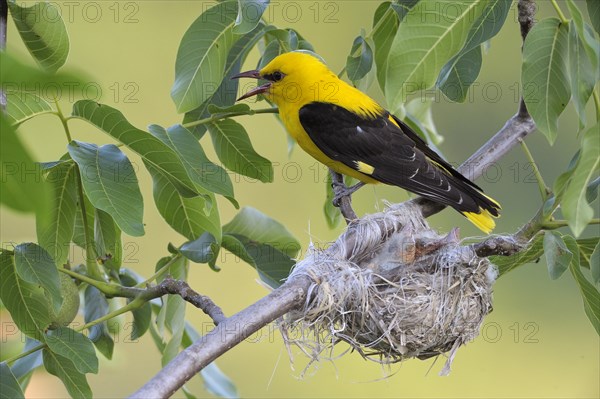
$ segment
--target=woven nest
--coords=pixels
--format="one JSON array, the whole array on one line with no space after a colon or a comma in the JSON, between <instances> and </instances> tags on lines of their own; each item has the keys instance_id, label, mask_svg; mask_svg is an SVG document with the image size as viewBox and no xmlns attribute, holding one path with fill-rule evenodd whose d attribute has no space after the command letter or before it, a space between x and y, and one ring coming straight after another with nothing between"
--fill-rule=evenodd
<instances>
[{"instance_id":1,"label":"woven nest","mask_svg":"<svg viewBox=\"0 0 600 399\"><path fill-rule=\"evenodd\" d=\"M319 251L312 249L310 254L296 267L290 277L308 276L312 281L304 308L289 313L280 324L287 344L295 344L314 361L332 357L333 347L340 342L344 342L367 359L388 364L411 358L425 359L448 352L446 364L440 374L447 375L457 348L477 337L482 320L492 309L492 285L497 275L495 267L486 259L477 257L471 248L460 246L456 229L446 236L441 236L427 226L418 209L403 206L372 217L365 218L350 226L347 232L328 249Z\"/></svg>"}]
</instances>

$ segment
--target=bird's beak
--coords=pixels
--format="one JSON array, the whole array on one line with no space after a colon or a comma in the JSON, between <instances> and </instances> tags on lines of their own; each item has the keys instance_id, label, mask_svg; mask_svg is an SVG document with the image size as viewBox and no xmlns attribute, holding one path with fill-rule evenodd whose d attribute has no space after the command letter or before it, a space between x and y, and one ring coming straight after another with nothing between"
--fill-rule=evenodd
<instances>
[{"instance_id":1,"label":"bird's beak","mask_svg":"<svg viewBox=\"0 0 600 399\"><path fill-rule=\"evenodd\" d=\"M268 82L251 90L237 99L236 102L259 94L267 92L271 86L271 82ZM257 70L251 70L249 71L243 72L232 77L231 79L248 78L261 79L260 72Z\"/></svg>"}]
</instances>

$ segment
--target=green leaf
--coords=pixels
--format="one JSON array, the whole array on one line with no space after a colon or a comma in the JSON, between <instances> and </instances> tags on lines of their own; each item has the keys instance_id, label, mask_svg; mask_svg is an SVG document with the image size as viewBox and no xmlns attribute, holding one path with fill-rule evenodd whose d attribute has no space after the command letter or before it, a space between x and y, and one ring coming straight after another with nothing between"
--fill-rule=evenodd
<instances>
[{"instance_id":1,"label":"green leaf","mask_svg":"<svg viewBox=\"0 0 600 399\"><path fill-rule=\"evenodd\" d=\"M133 166L125 154L115 145L110 144L99 147L93 144L76 141L72 141L68 146L69 153L79 166L81 179L86 193L93 206L106 212L113 217L120 229L131 236L140 236L144 234L143 219L143 200Z\"/></svg>"},{"instance_id":2,"label":"green leaf","mask_svg":"<svg viewBox=\"0 0 600 399\"><path fill-rule=\"evenodd\" d=\"M559 278L569 266L569 264L573 255L567 248L560 233L553 231L549 231L544 234L544 239L543 244L545 257L547 262L548 271L551 279L555 280Z\"/></svg>"},{"instance_id":3,"label":"green leaf","mask_svg":"<svg viewBox=\"0 0 600 399\"><path fill-rule=\"evenodd\" d=\"M600 239L600 237L592 237L579 239L576 242L578 246L580 255L580 266L582 267L591 268L591 260L592 254Z\"/></svg>"},{"instance_id":4,"label":"green leaf","mask_svg":"<svg viewBox=\"0 0 600 399\"><path fill-rule=\"evenodd\" d=\"M227 172L222 168L209 160L200 144L194 137L189 130L180 125L175 125L165 130L165 129L157 125L150 125L148 128L150 133L167 145L178 154L188 174L197 187L199 192L206 194L210 191L224 196L237 204L234 198L233 190L233 186Z\"/></svg>"},{"instance_id":5,"label":"green leaf","mask_svg":"<svg viewBox=\"0 0 600 399\"><path fill-rule=\"evenodd\" d=\"M435 147L439 145L444 141L444 137L439 134L433 118L432 108L435 98L433 97L427 97L423 98L416 98L412 100L405 106L406 116L404 122L416 131L429 145L434 150L439 153L442 151Z\"/></svg>"},{"instance_id":6,"label":"green leaf","mask_svg":"<svg viewBox=\"0 0 600 399\"><path fill-rule=\"evenodd\" d=\"M208 392L213 395L224 398L240 398L236 387L229 377L222 372L215 362L212 362L199 372L204 380L204 386L207 391Z\"/></svg>"},{"instance_id":7,"label":"green leaf","mask_svg":"<svg viewBox=\"0 0 600 399\"><path fill-rule=\"evenodd\" d=\"M552 145L557 137L558 123L558 118L568 104L571 94L569 82L567 62L568 58L568 26L561 23L557 18L549 18L541 21L532 28L525 41L523 50L522 87L533 87L534 90L524 90L524 100L531 115L536 123L537 127L547 138Z\"/></svg>"},{"instance_id":8,"label":"green leaf","mask_svg":"<svg viewBox=\"0 0 600 399\"><path fill-rule=\"evenodd\" d=\"M11 125L16 126L38 115L54 112L49 103L42 98L32 93L21 91L9 91L4 94L6 94L6 109L5 114L6 118Z\"/></svg>"},{"instance_id":9,"label":"green leaf","mask_svg":"<svg viewBox=\"0 0 600 399\"><path fill-rule=\"evenodd\" d=\"M591 203L595 201L598 196L600 185L600 176L589 183L586 189L586 198L587 202L591 204Z\"/></svg>"},{"instance_id":10,"label":"green leaf","mask_svg":"<svg viewBox=\"0 0 600 399\"><path fill-rule=\"evenodd\" d=\"M227 234L246 237L252 241L262 244L267 244L271 246L293 258L297 255L300 249L300 244L294 236L288 231L286 227L256 209L249 207L244 207L230 222L223 226L223 232Z\"/></svg>"},{"instance_id":11,"label":"green leaf","mask_svg":"<svg viewBox=\"0 0 600 399\"><path fill-rule=\"evenodd\" d=\"M121 231L111 216L107 213L99 209L95 209L94 238L97 255L100 257L102 264L107 270L112 271L117 275L122 263L123 254L121 236Z\"/></svg>"},{"instance_id":12,"label":"green leaf","mask_svg":"<svg viewBox=\"0 0 600 399\"><path fill-rule=\"evenodd\" d=\"M50 255L46 250L34 243L23 243L14 248L15 260L15 269L18 276L26 282L31 284L40 286L47 293L51 300L52 304L57 311L60 309L63 299L61 294L59 273L55 264Z\"/></svg>"},{"instance_id":13,"label":"green leaf","mask_svg":"<svg viewBox=\"0 0 600 399\"><path fill-rule=\"evenodd\" d=\"M43 341L45 331L51 322L49 314L48 302L42 288L35 284L29 283L23 280L17 275L13 258L6 253L0 253L0 298L5 307L9 311L14 322L22 333L30 337Z\"/></svg>"},{"instance_id":14,"label":"green leaf","mask_svg":"<svg viewBox=\"0 0 600 399\"><path fill-rule=\"evenodd\" d=\"M224 107L234 105L236 101L239 84L239 79L231 79L231 77L241 72L241 66L246 59L248 53L263 36L266 30L272 28L260 23L258 28L239 38L229 52L225 68L223 80L219 86L211 96L197 108L186 113L183 120L183 124L206 118L210 115L208 108L211 105L222 106ZM206 125L198 125L190 128L192 133L196 138L200 138L206 131Z\"/></svg>"},{"instance_id":15,"label":"green leaf","mask_svg":"<svg viewBox=\"0 0 600 399\"><path fill-rule=\"evenodd\" d=\"M584 127L586 123L586 112L585 107L591 95L596 82L596 71L592 63L585 50L583 43L578 34L574 21L569 22L569 68L570 82L573 102L579 118L579 123L580 129Z\"/></svg>"},{"instance_id":16,"label":"green leaf","mask_svg":"<svg viewBox=\"0 0 600 399\"><path fill-rule=\"evenodd\" d=\"M232 31L236 34L245 34L253 30L260 22L262 16L270 1L268 0L238 0L238 14L235 21L235 25Z\"/></svg>"},{"instance_id":17,"label":"green leaf","mask_svg":"<svg viewBox=\"0 0 600 399\"><path fill-rule=\"evenodd\" d=\"M144 335L148 330L150 326L152 314L152 308L150 303L146 302L139 308L132 311L133 321L130 339L131 341L135 341ZM123 285L130 287L132 287L139 283L143 283L144 279L129 269L123 269L119 277ZM128 299L128 304L132 300Z\"/></svg>"},{"instance_id":18,"label":"green leaf","mask_svg":"<svg viewBox=\"0 0 600 399\"><path fill-rule=\"evenodd\" d=\"M452 13L448 7L440 7L438 0L421 0L406 16L400 25L391 46L387 63L385 87L385 94L388 103L395 112L404 101L407 95L422 90L432 87L435 82L440 70L449 59L461 49L472 24L481 14L487 2L480 0L465 0L453 2Z\"/></svg>"},{"instance_id":19,"label":"green leaf","mask_svg":"<svg viewBox=\"0 0 600 399\"><path fill-rule=\"evenodd\" d=\"M146 132L136 128L127 121L121 112L108 106L88 100L80 100L74 104L73 111L74 116L88 121L102 130L135 152L146 162L153 166L173 184L177 191L186 197L193 197L198 195L195 188L179 158L175 152L159 140Z\"/></svg>"},{"instance_id":20,"label":"green leaf","mask_svg":"<svg viewBox=\"0 0 600 399\"><path fill-rule=\"evenodd\" d=\"M543 247L543 234L538 234L530 241L525 249L511 256L492 256L489 258L491 262L497 266L499 271L499 275L501 276L513 270L522 265L529 263L537 263L544 252Z\"/></svg>"},{"instance_id":21,"label":"green leaf","mask_svg":"<svg viewBox=\"0 0 600 399\"><path fill-rule=\"evenodd\" d=\"M591 256L589 262L594 283L598 284L600 281L600 240L595 247Z\"/></svg>"},{"instance_id":22,"label":"green leaf","mask_svg":"<svg viewBox=\"0 0 600 399\"><path fill-rule=\"evenodd\" d=\"M175 81L171 91L171 96L176 106L178 112L183 113L190 111L198 107L212 95L215 88L219 86L223 78L229 51L234 44L236 38L233 32L236 14L232 12L235 2L231 1L225 1L208 9L193 22L182 38L177 55L175 69Z\"/></svg>"},{"instance_id":23,"label":"green leaf","mask_svg":"<svg viewBox=\"0 0 600 399\"><path fill-rule=\"evenodd\" d=\"M254 110L252 110L247 104L239 103L241 104L236 104L228 106L221 107L215 104L209 104L207 109L209 113L213 115L217 115L229 113L237 113L250 115L254 114Z\"/></svg>"},{"instance_id":24,"label":"green leaf","mask_svg":"<svg viewBox=\"0 0 600 399\"><path fill-rule=\"evenodd\" d=\"M586 0L588 12L593 26L597 33L600 34L600 5L598 1L594 0Z\"/></svg>"},{"instance_id":25,"label":"green leaf","mask_svg":"<svg viewBox=\"0 0 600 399\"><path fill-rule=\"evenodd\" d=\"M54 353L69 359L80 373L98 373L98 359L93 344L86 336L67 327L61 327L51 331L46 340L49 349Z\"/></svg>"},{"instance_id":26,"label":"green leaf","mask_svg":"<svg viewBox=\"0 0 600 399\"><path fill-rule=\"evenodd\" d=\"M54 353L48 349L44 349L43 354L44 366L49 373L59 378L63 383L71 397L76 398L92 398L92 392L87 382L85 375L79 372L71 360L67 358Z\"/></svg>"},{"instance_id":27,"label":"green leaf","mask_svg":"<svg viewBox=\"0 0 600 399\"><path fill-rule=\"evenodd\" d=\"M31 87L36 83L42 85L47 83L53 87L64 85L71 88L75 84L85 85L94 79L80 72L76 73L66 72L51 73L29 65L13 55L3 51L0 54L0 64L3 66L0 69L0 82L4 91L8 93L21 91L23 87Z\"/></svg>"},{"instance_id":28,"label":"green leaf","mask_svg":"<svg viewBox=\"0 0 600 399\"><path fill-rule=\"evenodd\" d=\"M51 188L52 198L43 214L36 218L36 227L39 244L49 252L57 265L61 266L67 262L69 253L70 245L73 234L77 209L77 195L76 164L72 161L60 162L48 170L45 176L45 180Z\"/></svg>"},{"instance_id":29,"label":"green leaf","mask_svg":"<svg viewBox=\"0 0 600 399\"><path fill-rule=\"evenodd\" d=\"M95 215L95 209L87 197L84 191L84 200L87 223L88 231L84 234L84 226L82 212L81 207L79 201L78 203L75 218L73 235L72 239L73 243L84 249L88 246L85 240L85 234L86 234L90 237L94 237Z\"/></svg>"},{"instance_id":30,"label":"green leaf","mask_svg":"<svg viewBox=\"0 0 600 399\"><path fill-rule=\"evenodd\" d=\"M87 286L84 292L84 320L87 323L100 318L108 314L109 310L107 299L97 288L91 286ZM89 328L89 332L88 337L96 347L109 361L112 357L114 347L114 342L109 332L106 322L102 322Z\"/></svg>"},{"instance_id":31,"label":"green leaf","mask_svg":"<svg viewBox=\"0 0 600 399\"><path fill-rule=\"evenodd\" d=\"M569 249L574 255L570 264L570 270L581 291L584 308L585 312L596 331L600 336L600 292L586 279L581 270L579 262L579 250L574 238L566 235L564 238L565 243Z\"/></svg>"},{"instance_id":32,"label":"green leaf","mask_svg":"<svg viewBox=\"0 0 600 399\"><path fill-rule=\"evenodd\" d=\"M17 380L9 367L5 361L0 364L0 399L17 399L24 398L24 394Z\"/></svg>"},{"instance_id":33,"label":"green leaf","mask_svg":"<svg viewBox=\"0 0 600 399\"><path fill-rule=\"evenodd\" d=\"M41 171L39 165L34 163L28 151L17 136L14 130L0 111L0 139L2 143L0 147L0 163L2 166L2 188L0 191L0 203L1 203L14 210L22 212L31 212L41 209L47 198L47 193L41 177ZM4 65L0 69L4 69Z\"/></svg>"},{"instance_id":34,"label":"green leaf","mask_svg":"<svg viewBox=\"0 0 600 399\"><path fill-rule=\"evenodd\" d=\"M181 254L190 260L196 263L208 263L213 261L218 252L219 245L213 236L208 232L201 235L198 239L184 243L180 249Z\"/></svg>"},{"instance_id":35,"label":"green leaf","mask_svg":"<svg viewBox=\"0 0 600 399\"><path fill-rule=\"evenodd\" d=\"M349 56L347 57L346 66L348 78L353 82L359 81L361 79L372 69L373 63L373 53L371 48L363 36L358 36L354 41ZM361 50L357 57L352 55Z\"/></svg>"},{"instance_id":36,"label":"green leaf","mask_svg":"<svg viewBox=\"0 0 600 399\"><path fill-rule=\"evenodd\" d=\"M208 214L206 213L207 203L206 199L201 196L190 198L184 198L175 190L171 183L153 168L147 165L153 180L153 194L155 203L160 214L173 229L190 240L197 239L203 232L209 232L220 241L221 237L221 222L217 205L209 207ZM208 194L209 198L212 198L212 202L216 202L214 195Z\"/></svg>"},{"instance_id":37,"label":"green leaf","mask_svg":"<svg viewBox=\"0 0 600 399\"><path fill-rule=\"evenodd\" d=\"M583 138L579 160L575 169L561 205L563 213L569 223L569 225L575 236L579 236L592 218L594 214L592 207L586 202L586 191L588 183L597 172L600 165L600 125L597 124L586 132Z\"/></svg>"},{"instance_id":38,"label":"green leaf","mask_svg":"<svg viewBox=\"0 0 600 399\"><path fill-rule=\"evenodd\" d=\"M492 0L487 3L482 13L470 28L465 44L460 51L445 64L441 71L436 84L440 89L450 100L463 102L465 100L468 90L479 74L482 62L481 49L481 45L495 36L499 32L505 21L513 0Z\"/></svg>"},{"instance_id":39,"label":"green leaf","mask_svg":"<svg viewBox=\"0 0 600 399\"><path fill-rule=\"evenodd\" d=\"M481 46L477 46L457 58L454 58L446 64L440 73L440 79L435 83L449 100L456 102L464 102L467 96L469 89L476 79L480 72L482 61L482 57Z\"/></svg>"},{"instance_id":40,"label":"green leaf","mask_svg":"<svg viewBox=\"0 0 600 399\"><path fill-rule=\"evenodd\" d=\"M382 90L385 88L385 81L389 51L398 28L399 22L403 20L406 15L410 10L420 0L402 0L398 1L381 3L374 14L372 35L374 44L374 58L376 66L378 82Z\"/></svg>"},{"instance_id":41,"label":"green leaf","mask_svg":"<svg viewBox=\"0 0 600 399\"><path fill-rule=\"evenodd\" d=\"M243 126L236 122L230 119L226 119L207 124L217 155L225 167L240 174L265 182L273 182L273 168L270 161L256 153Z\"/></svg>"},{"instance_id":42,"label":"green leaf","mask_svg":"<svg viewBox=\"0 0 600 399\"><path fill-rule=\"evenodd\" d=\"M69 51L69 37L64 23L62 19L60 9L51 3L45 2L40 2L28 8L17 5L16 2L10 1L8 3L12 18L25 45L31 54L42 67L50 72L54 72L60 68L66 61Z\"/></svg>"},{"instance_id":43,"label":"green leaf","mask_svg":"<svg viewBox=\"0 0 600 399\"><path fill-rule=\"evenodd\" d=\"M164 319L164 325L168 328L171 333L171 337L168 341L162 353L162 365L164 366L176 356L181 346L182 342L185 324L185 311L186 303L180 296L172 295L168 295L160 311L163 315ZM179 280L186 280L188 263L185 259L181 258L173 264L170 270L173 278Z\"/></svg>"},{"instance_id":44,"label":"green leaf","mask_svg":"<svg viewBox=\"0 0 600 399\"><path fill-rule=\"evenodd\" d=\"M223 247L255 268L258 272L260 278L271 287L275 288L279 287L288 276L292 268L296 262L287 254L270 245L260 243L238 234L232 234L228 235L224 235Z\"/></svg>"},{"instance_id":45,"label":"green leaf","mask_svg":"<svg viewBox=\"0 0 600 399\"><path fill-rule=\"evenodd\" d=\"M266 45L258 64L257 69L261 69L267 65L271 61L279 55L285 52L281 45L279 41L273 40Z\"/></svg>"}]
</instances>

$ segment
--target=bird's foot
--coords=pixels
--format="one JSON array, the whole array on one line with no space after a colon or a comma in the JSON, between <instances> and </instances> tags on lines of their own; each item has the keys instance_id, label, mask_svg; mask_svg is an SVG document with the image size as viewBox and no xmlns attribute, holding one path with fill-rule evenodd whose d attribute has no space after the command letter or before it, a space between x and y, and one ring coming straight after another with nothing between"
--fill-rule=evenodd
<instances>
[{"instance_id":1,"label":"bird's foot","mask_svg":"<svg viewBox=\"0 0 600 399\"><path fill-rule=\"evenodd\" d=\"M331 184L334 192L333 205L337 207L340 207L342 199L345 197L349 197L355 192L362 187L366 183L360 182L350 187L346 186L343 181L335 181Z\"/></svg>"}]
</instances>

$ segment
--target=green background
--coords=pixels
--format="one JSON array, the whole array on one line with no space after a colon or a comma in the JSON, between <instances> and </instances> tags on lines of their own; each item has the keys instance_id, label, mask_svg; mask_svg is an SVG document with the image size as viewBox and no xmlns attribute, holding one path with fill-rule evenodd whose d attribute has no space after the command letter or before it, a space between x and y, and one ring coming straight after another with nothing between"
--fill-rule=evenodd
<instances>
[{"instance_id":1,"label":"green background","mask_svg":"<svg viewBox=\"0 0 600 399\"><path fill-rule=\"evenodd\" d=\"M389 367L366 362L356 353L310 366L301 378L309 360L292 346L293 367L278 330L271 325L222 357L217 364L235 382L242 397L599 397L599 339L583 312L579 291L568 272L559 281L550 281L543 259L539 263L526 265L498 280L494 290L494 311L485 320L480 337L457 352L450 377L438 377L445 359L413 360ZM169 94L174 77L175 58L180 39L191 22L212 3L196 1L55 2L61 10L72 42L67 68L81 70L93 77L86 92L75 89L76 97L98 100L121 110L132 124L143 129L152 122L166 127L181 121ZM322 215L326 170L297 148L288 158L286 134L271 114L236 118L246 127L257 151L274 163L275 183L265 184L232 174L236 196L242 206L252 206L285 224L306 248L310 242L322 246L339 236L344 226L329 230ZM520 52L521 42L515 4L506 23L485 56L481 73L465 104L451 104L438 94L433 117L446 142L440 146L448 160L459 164L489 138L516 112L521 63ZM264 16L281 28L294 28L307 38L335 72L343 67L353 40L362 27L369 31L377 1L274 1ZM115 332L116 347L112 362L101 357L100 374L87 376L96 397L121 397L131 393L160 369L160 357L148 334L136 342L128 342L130 317L122 317L120 330ZM490 169L476 182L504 206L495 233L513 232L537 210L540 201L537 185L523 152L517 148ZM224 252L218 262L223 271L214 274L206 265L192 264L189 282L194 289L213 298L229 316L268 293L259 282L255 270ZM166 242L180 244L184 241L160 217L151 199L151 179L133 155L145 200L144 217L147 235L138 239L124 236L124 265L146 276L153 273L155 261L166 254ZM535 133L526 140L547 182L552 182L568 163L577 146L576 116L570 104L561 120L559 138L552 148L541 134ZM44 115L23 125L18 132L38 161L55 161L65 152L66 141L58 119ZM14 213L1 207L0 237L3 243L36 241L34 217ZM353 198L358 215L383 210L383 201L398 202L409 198L401 189L380 186L363 188ZM59 380L45 372L36 373L26 392L27 397L63 397L67 394ZM444 232L459 225L462 238L481 234L457 213L448 210L429 219L430 224ZM18 352L23 338L13 332L9 313L1 311L2 359ZM78 120L70 125L75 139L106 144L107 136ZM30 60L11 21L8 33L8 50ZM202 313L188 306L188 319L201 331L208 331L213 324ZM230 220L236 212L228 201L219 199L222 222ZM541 0L537 19L555 15L549 1ZM207 396L198 377L187 385L199 396ZM66 113L70 111L69 91L63 86L61 104ZM259 55L255 50L247 61L245 69L254 69ZM212 160L217 160L206 137L201 141ZM374 83L369 94L383 102L383 96ZM598 226L586 230L585 235L598 234ZM74 250L75 259L81 259L80 250Z\"/></svg>"}]
</instances>

